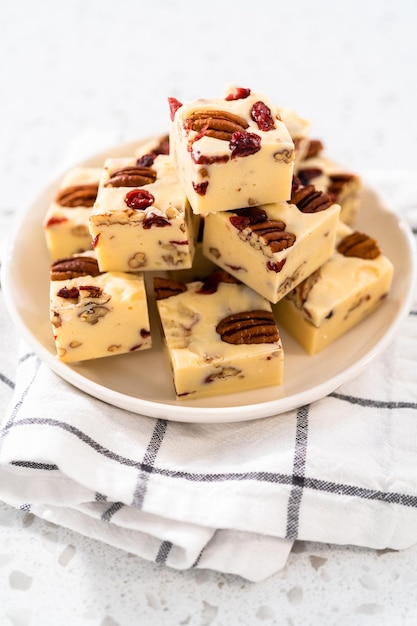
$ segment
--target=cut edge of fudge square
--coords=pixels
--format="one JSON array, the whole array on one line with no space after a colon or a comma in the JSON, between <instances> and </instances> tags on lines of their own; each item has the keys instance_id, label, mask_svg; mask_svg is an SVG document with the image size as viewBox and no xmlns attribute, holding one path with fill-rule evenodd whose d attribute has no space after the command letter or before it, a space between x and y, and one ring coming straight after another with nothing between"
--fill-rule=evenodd
<instances>
[{"instance_id":1,"label":"cut edge of fudge square","mask_svg":"<svg viewBox=\"0 0 417 626\"><path fill-rule=\"evenodd\" d=\"M335 252L327 262L301 283L273 307L274 312L279 324L311 355L318 353L374 312L385 300L390 291L394 269L390 260L382 254L376 241L366 234L354 230L341 222L338 228Z\"/></svg>"},{"instance_id":2,"label":"cut edge of fudge square","mask_svg":"<svg viewBox=\"0 0 417 626\"><path fill-rule=\"evenodd\" d=\"M340 211L340 206L333 203L331 197L310 187L295 188L290 202L282 202L232 211L209 214L204 219L203 254L209 259L266 298L272 303L276 303L305 278L324 263L333 254Z\"/></svg>"},{"instance_id":3,"label":"cut edge of fudge square","mask_svg":"<svg viewBox=\"0 0 417 626\"><path fill-rule=\"evenodd\" d=\"M113 356L120 354L137 352L151 348L152 341L144 277L142 273L100 272L94 252L86 252L81 254L58 260L52 263L50 270L50 316L57 357L64 362L74 362Z\"/></svg>"},{"instance_id":4,"label":"cut edge of fudge square","mask_svg":"<svg viewBox=\"0 0 417 626\"><path fill-rule=\"evenodd\" d=\"M56 193L45 214L42 224L46 243L49 255L52 261L91 249L92 247L91 235L89 231L89 218L96 198L102 170L100 167L74 167L63 176Z\"/></svg>"},{"instance_id":5,"label":"cut edge of fudge square","mask_svg":"<svg viewBox=\"0 0 417 626\"><path fill-rule=\"evenodd\" d=\"M158 312L161 324L167 358L171 370L174 389L178 399L185 400L235 393L258 388L281 385L283 380L284 354L279 333L269 302L258 294L223 271L215 271L204 280L187 283L163 277L154 277L154 287Z\"/></svg>"},{"instance_id":6,"label":"cut edge of fudge square","mask_svg":"<svg viewBox=\"0 0 417 626\"><path fill-rule=\"evenodd\" d=\"M189 203L179 181L170 157L164 154L149 154L149 160L143 160L143 155L139 157L107 158L104 164L97 197L90 219L90 230L100 270L105 271L115 270L129 272L191 268L195 246L196 217L192 213Z\"/></svg>"},{"instance_id":7,"label":"cut edge of fudge square","mask_svg":"<svg viewBox=\"0 0 417 626\"><path fill-rule=\"evenodd\" d=\"M287 128L281 119L276 107L265 94L252 92L248 89L230 87L222 98L206 99L202 98L182 104L171 97L170 152L178 174L194 213L204 214L289 199L291 192L291 184L294 167L294 144Z\"/></svg>"}]
</instances>

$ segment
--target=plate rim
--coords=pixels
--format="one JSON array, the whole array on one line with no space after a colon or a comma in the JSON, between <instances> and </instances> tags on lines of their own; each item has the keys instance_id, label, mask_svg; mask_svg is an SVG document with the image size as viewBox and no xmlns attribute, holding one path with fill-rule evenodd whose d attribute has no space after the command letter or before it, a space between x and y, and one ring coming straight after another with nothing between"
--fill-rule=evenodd
<instances>
[{"instance_id":1,"label":"plate rim","mask_svg":"<svg viewBox=\"0 0 417 626\"><path fill-rule=\"evenodd\" d=\"M39 357L44 362L58 375L76 388L100 400L119 408L150 417L192 423L220 423L246 421L281 414L318 400L331 393L342 384L356 378L369 364L375 357L382 353L393 339L399 327L410 311L417 271L417 250L410 226L401 215L388 208L389 204L381 192L370 185L364 183L364 187L373 192L380 203L380 210L388 214L396 223L406 242L411 261L406 294L384 336L378 341L359 359L342 371L312 388L280 398L241 406L207 407L188 406L184 403L176 405L153 401L131 396L112 389L87 378L66 364L55 358L35 336L24 322L14 298L9 269L17 239L29 211L40 202L40 198L50 187L58 185L63 173L72 167L89 166L93 162L105 158L115 152L134 150L156 137L121 143L95 153L72 165L67 166L48 179L17 214L9 234L6 238L2 256L1 281L6 307L14 325L18 328L23 338Z\"/></svg>"}]
</instances>

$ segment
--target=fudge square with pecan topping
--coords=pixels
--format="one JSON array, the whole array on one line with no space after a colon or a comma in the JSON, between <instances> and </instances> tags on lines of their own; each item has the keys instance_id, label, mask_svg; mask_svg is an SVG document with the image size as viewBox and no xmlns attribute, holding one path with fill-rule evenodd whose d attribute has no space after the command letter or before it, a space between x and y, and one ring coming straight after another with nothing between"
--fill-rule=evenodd
<instances>
[{"instance_id":1,"label":"fudge square with pecan topping","mask_svg":"<svg viewBox=\"0 0 417 626\"><path fill-rule=\"evenodd\" d=\"M127 272L191 268L194 251L195 237L193 223L195 219L178 179L169 156L152 152L138 157L108 158L104 164L97 197L90 219L90 229L99 266L101 271L115 270Z\"/></svg>"},{"instance_id":2,"label":"fudge square with pecan topping","mask_svg":"<svg viewBox=\"0 0 417 626\"><path fill-rule=\"evenodd\" d=\"M362 183L360 177L356 174L352 173L332 159L325 155L323 143L319 140L310 140L305 157L299 163L296 169L297 176L303 185L313 184L319 190L327 193L333 197L334 201L341 206L340 220L349 225L353 224L359 208Z\"/></svg>"},{"instance_id":3,"label":"fudge square with pecan topping","mask_svg":"<svg viewBox=\"0 0 417 626\"><path fill-rule=\"evenodd\" d=\"M294 145L289 132L277 113L277 109L264 94L253 93L248 89L233 87L226 91L225 97L220 99L200 99L183 104L173 98L169 99L171 111L170 150L178 175L195 214L204 214L283 200L290 198L294 161Z\"/></svg>"},{"instance_id":4,"label":"fudge square with pecan topping","mask_svg":"<svg viewBox=\"0 0 417 626\"><path fill-rule=\"evenodd\" d=\"M93 252L89 252L56 261L52 264L50 272L50 316L58 359L64 362L72 362L144 350L151 347L151 335L143 273L100 272Z\"/></svg>"},{"instance_id":5,"label":"fudge square with pecan topping","mask_svg":"<svg viewBox=\"0 0 417 626\"><path fill-rule=\"evenodd\" d=\"M54 260L92 249L91 236L89 229L89 219L97 194L102 169L91 167L76 167L67 172L60 183L57 193L48 208L43 221L43 227L47 246L51 260Z\"/></svg>"},{"instance_id":6,"label":"fudge square with pecan topping","mask_svg":"<svg viewBox=\"0 0 417 626\"><path fill-rule=\"evenodd\" d=\"M376 309L389 293L393 275L393 266L390 260L382 254L376 241L367 235L353 230L341 222L338 227L335 252L327 262L301 283L273 307L278 323L284 327L309 354L315 354L330 344L357 324Z\"/></svg>"},{"instance_id":7,"label":"fudge square with pecan topping","mask_svg":"<svg viewBox=\"0 0 417 626\"><path fill-rule=\"evenodd\" d=\"M340 208L326 195L310 186L295 189L290 202L281 202L260 206L210 214L204 218L203 253L206 257L269 300L275 303L328 259L333 253Z\"/></svg>"},{"instance_id":8,"label":"fudge square with pecan topping","mask_svg":"<svg viewBox=\"0 0 417 626\"><path fill-rule=\"evenodd\" d=\"M186 283L164 278L154 278L154 287L175 389L177 396L185 400L231 393L281 384L283 377L284 354L278 330L268 301L261 296L226 273L219 270L204 280Z\"/></svg>"}]
</instances>

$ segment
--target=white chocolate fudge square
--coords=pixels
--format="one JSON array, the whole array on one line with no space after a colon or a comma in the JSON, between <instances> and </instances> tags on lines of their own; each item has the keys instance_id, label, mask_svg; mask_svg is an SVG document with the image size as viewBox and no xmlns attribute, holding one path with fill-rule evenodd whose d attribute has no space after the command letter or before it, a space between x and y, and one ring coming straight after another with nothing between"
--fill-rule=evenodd
<instances>
[{"instance_id":1,"label":"white chocolate fudge square","mask_svg":"<svg viewBox=\"0 0 417 626\"><path fill-rule=\"evenodd\" d=\"M291 203L283 202L207 215L204 222L203 245L203 254L222 268L253 289L273 303L285 296L289 291L326 261L333 253L340 207L332 203L326 194L310 190L311 202L307 202L308 196L297 207L298 197ZM314 212L307 211L314 208Z\"/></svg>"},{"instance_id":2,"label":"white chocolate fudge square","mask_svg":"<svg viewBox=\"0 0 417 626\"><path fill-rule=\"evenodd\" d=\"M303 185L313 184L318 189L331 195L334 201L341 206L340 219L347 224L352 224L357 214L360 202L361 181L359 176L349 171L338 163L322 154L318 154L300 161L297 171L297 176Z\"/></svg>"},{"instance_id":3,"label":"white chocolate fudge square","mask_svg":"<svg viewBox=\"0 0 417 626\"><path fill-rule=\"evenodd\" d=\"M279 115L286 126L294 143L295 156L294 161L294 170L296 171L300 162L306 157L309 145L309 135L311 127L311 123L297 114L294 110L287 108L276 107Z\"/></svg>"},{"instance_id":4,"label":"white chocolate fudge square","mask_svg":"<svg viewBox=\"0 0 417 626\"><path fill-rule=\"evenodd\" d=\"M151 336L147 302L143 274L115 272L100 273L93 253L86 253L57 261L51 265L50 300L50 315L58 359L64 362L71 362L110 356L124 353L141 351L151 347Z\"/></svg>"},{"instance_id":5,"label":"white chocolate fudge square","mask_svg":"<svg viewBox=\"0 0 417 626\"><path fill-rule=\"evenodd\" d=\"M89 229L89 218L96 198L102 169L91 167L76 167L66 173L53 200L47 210L43 222L43 227L47 246L51 260L55 260L88 250L92 248L91 237Z\"/></svg>"},{"instance_id":6,"label":"white chocolate fudge square","mask_svg":"<svg viewBox=\"0 0 417 626\"><path fill-rule=\"evenodd\" d=\"M341 222L338 229L336 250L329 260L273 307L278 323L288 331L309 354L315 354L330 344L373 312L383 301L390 291L393 274L393 266L389 259L381 253L376 242L365 234L355 231Z\"/></svg>"},{"instance_id":7,"label":"white chocolate fudge square","mask_svg":"<svg viewBox=\"0 0 417 626\"><path fill-rule=\"evenodd\" d=\"M139 157L110 158L105 161L96 202L90 217L90 229L99 266L101 271L144 271L186 268L191 267L194 251L194 239L193 216L187 199L181 187L169 156L150 154Z\"/></svg>"},{"instance_id":8,"label":"white chocolate fudge square","mask_svg":"<svg viewBox=\"0 0 417 626\"><path fill-rule=\"evenodd\" d=\"M223 99L200 99L184 104L170 98L171 110L170 151L180 179L194 212L198 215L289 199L294 165L294 144L287 128L277 114L277 109L264 94L251 93L249 89L230 88Z\"/></svg>"},{"instance_id":9,"label":"white chocolate fudge square","mask_svg":"<svg viewBox=\"0 0 417 626\"><path fill-rule=\"evenodd\" d=\"M155 278L155 293L177 396L185 400L238 392L282 383L284 355L278 329L272 314L270 303L246 286L238 283L224 272L218 271L203 281L184 283L162 278Z\"/></svg>"},{"instance_id":10,"label":"white chocolate fudge square","mask_svg":"<svg viewBox=\"0 0 417 626\"><path fill-rule=\"evenodd\" d=\"M134 157L139 158L148 155L153 156L162 155L169 155L169 134L165 134L158 137L152 138L140 144L134 153Z\"/></svg>"}]
</instances>

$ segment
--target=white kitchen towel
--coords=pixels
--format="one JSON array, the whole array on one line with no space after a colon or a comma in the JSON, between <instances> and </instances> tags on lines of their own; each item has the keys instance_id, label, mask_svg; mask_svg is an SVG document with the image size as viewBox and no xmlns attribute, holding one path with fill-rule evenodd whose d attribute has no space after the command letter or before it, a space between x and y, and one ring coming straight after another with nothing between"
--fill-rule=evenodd
<instances>
[{"instance_id":1,"label":"white kitchen towel","mask_svg":"<svg viewBox=\"0 0 417 626\"><path fill-rule=\"evenodd\" d=\"M294 540L298 539L381 548L403 549L417 542L417 296L415 292L411 310L390 346L359 376L321 400L284 414L247 422L219 424L188 424L145 417L116 408L85 394L57 376L26 346L22 346L12 401L2 420L0 435L0 499L39 516L161 564L180 569L199 567L234 573L256 582L283 568ZM411 222L416 218L415 204L402 185L401 205ZM399 189L398 181L390 181L392 190Z\"/></svg>"},{"instance_id":2,"label":"white kitchen towel","mask_svg":"<svg viewBox=\"0 0 417 626\"><path fill-rule=\"evenodd\" d=\"M53 373L28 349L21 354L13 400L2 425L0 444L0 499L44 518L152 560L177 568L206 567L239 574L250 580L260 580L283 568L294 538L381 548L403 549L417 541L417 313L416 304L391 345L362 375L321 400L285 414L248 422L224 424L188 424L144 417L110 406L79 391Z\"/></svg>"}]
</instances>

